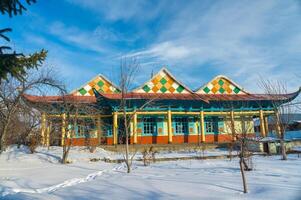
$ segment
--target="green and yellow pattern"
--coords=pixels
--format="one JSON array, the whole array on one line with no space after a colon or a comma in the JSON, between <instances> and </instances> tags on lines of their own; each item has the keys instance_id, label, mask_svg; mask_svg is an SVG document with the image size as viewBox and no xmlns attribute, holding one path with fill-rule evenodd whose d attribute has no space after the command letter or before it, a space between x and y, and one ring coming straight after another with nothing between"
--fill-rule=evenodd
<instances>
[{"instance_id":1,"label":"green and yellow pattern","mask_svg":"<svg viewBox=\"0 0 301 200\"><path fill-rule=\"evenodd\" d=\"M80 96L94 96L93 88L95 88L98 92L108 94L116 93L120 93L120 90L114 86L113 85L113 84L108 81L108 80L101 76L97 76L97 77L90 81L89 83L75 91L74 93L73 91L73 95Z\"/></svg>"},{"instance_id":2,"label":"green and yellow pattern","mask_svg":"<svg viewBox=\"0 0 301 200\"><path fill-rule=\"evenodd\" d=\"M173 77L163 70L161 70L158 74L154 76L151 80L146 83L140 88L139 88L134 92L143 93L187 93L189 92L186 88L173 78Z\"/></svg>"},{"instance_id":3,"label":"green and yellow pattern","mask_svg":"<svg viewBox=\"0 0 301 200\"><path fill-rule=\"evenodd\" d=\"M199 90L198 93L205 94L244 94L245 92L238 86L234 84L228 79L224 77L217 77L210 82Z\"/></svg>"}]
</instances>

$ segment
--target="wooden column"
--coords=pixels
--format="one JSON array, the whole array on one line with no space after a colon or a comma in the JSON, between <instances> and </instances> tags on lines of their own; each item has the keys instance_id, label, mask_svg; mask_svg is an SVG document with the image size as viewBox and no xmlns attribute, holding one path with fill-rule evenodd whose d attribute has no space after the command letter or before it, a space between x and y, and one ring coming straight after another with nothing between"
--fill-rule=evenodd
<instances>
[{"instance_id":1,"label":"wooden column","mask_svg":"<svg viewBox=\"0 0 301 200\"><path fill-rule=\"evenodd\" d=\"M117 112L114 112L113 115L113 143L114 145L118 143L118 117Z\"/></svg>"},{"instance_id":2,"label":"wooden column","mask_svg":"<svg viewBox=\"0 0 301 200\"><path fill-rule=\"evenodd\" d=\"M46 137L45 139L46 135L46 114L44 111L41 116L41 133L42 141L42 145L46 145Z\"/></svg>"},{"instance_id":3,"label":"wooden column","mask_svg":"<svg viewBox=\"0 0 301 200\"><path fill-rule=\"evenodd\" d=\"M61 140L61 146L64 146L65 142L66 130L66 115L64 112L62 115L62 122L61 133L62 131Z\"/></svg>"},{"instance_id":4,"label":"wooden column","mask_svg":"<svg viewBox=\"0 0 301 200\"><path fill-rule=\"evenodd\" d=\"M134 140L133 143L136 144L137 144L137 113L135 112L133 116L133 136Z\"/></svg>"},{"instance_id":5,"label":"wooden column","mask_svg":"<svg viewBox=\"0 0 301 200\"><path fill-rule=\"evenodd\" d=\"M280 120L279 112L277 110L275 113L276 120L275 118L275 122L276 128L275 126L276 132L277 133L279 138L281 138L281 127L279 122Z\"/></svg>"},{"instance_id":6,"label":"wooden column","mask_svg":"<svg viewBox=\"0 0 301 200\"><path fill-rule=\"evenodd\" d=\"M265 116L264 118L264 122L265 132L267 136L269 132L268 120L268 116Z\"/></svg>"},{"instance_id":7,"label":"wooden column","mask_svg":"<svg viewBox=\"0 0 301 200\"><path fill-rule=\"evenodd\" d=\"M101 120L100 115L98 115L96 120L97 132L98 144L101 144Z\"/></svg>"},{"instance_id":8,"label":"wooden column","mask_svg":"<svg viewBox=\"0 0 301 200\"><path fill-rule=\"evenodd\" d=\"M234 112L233 109L230 113L231 126L232 138L233 141L236 141L236 136L235 123Z\"/></svg>"},{"instance_id":9,"label":"wooden column","mask_svg":"<svg viewBox=\"0 0 301 200\"><path fill-rule=\"evenodd\" d=\"M259 111L260 125L260 133L262 137L266 137L265 127L264 124L264 120L263 111L261 110Z\"/></svg>"},{"instance_id":10,"label":"wooden column","mask_svg":"<svg viewBox=\"0 0 301 200\"><path fill-rule=\"evenodd\" d=\"M200 130L201 138L201 142L205 142L206 141L205 134L205 128L204 115L204 111L201 111L200 114Z\"/></svg>"},{"instance_id":11,"label":"wooden column","mask_svg":"<svg viewBox=\"0 0 301 200\"><path fill-rule=\"evenodd\" d=\"M46 134L45 140L46 138L45 142L45 145L48 147L50 144L50 134L52 126L52 125L51 121L48 121L48 125L46 131L47 129Z\"/></svg>"},{"instance_id":12,"label":"wooden column","mask_svg":"<svg viewBox=\"0 0 301 200\"><path fill-rule=\"evenodd\" d=\"M173 140L172 135L173 137L172 132L172 123L171 110L168 110L167 114L168 120L167 118L168 126L168 142L171 143L172 143L172 138Z\"/></svg>"}]
</instances>

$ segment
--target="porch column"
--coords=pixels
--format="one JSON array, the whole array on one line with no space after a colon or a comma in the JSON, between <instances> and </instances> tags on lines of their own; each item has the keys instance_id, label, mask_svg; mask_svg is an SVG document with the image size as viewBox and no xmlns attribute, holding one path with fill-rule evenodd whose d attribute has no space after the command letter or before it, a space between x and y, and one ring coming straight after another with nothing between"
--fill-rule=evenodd
<instances>
[{"instance_id":1,"label":"porch column","mask_svg":"<svg viewBox=\"0 0 301 200\"><path fill-rule=\"evenodd\" d=\"M113 143L115 146L118 142L118 117L117 112L114 112L113 115Z\"/></svg>"},{"instance_id":2,"label":"porch column","mask_svg":"<svg viewBox=\"0 0 301 200\"><path fill-rule=\"evenodd\" d=\"M52 122L48 120L47 123L48 121L48 125L46 131L45 145L48 147L50 144L50 134L52 126Z\"/></svg>"},{"instance_id":3,"label":"porch column","mask_svg":"<svg viewBox=\"0 0 301 200\"><path fill-rule=\"evenodd\" d=\"M276 128L276 133L277 133L279 138L281 138L281 127L279 122L280 118L279 113L277 110L275 113L276 120L274 121L276 122L275 125L276 125L275 130Z\"/></svg>"},{"instance_id":4,"label":"porch column","mask_svg":"<svg viewBox=\"0 0 301 200\"><path fill-rule=\"evenodd\" d=\"M133 117L133 136L134 140L133 143L136 144L137 144L137 114L135 110Z\"/></svg>"},{"instance_id":5,"label":"porch column","mask_svg":"<svg viewBox=\"0 0 301 200\"><path fill-rule=\"evenodd\" d=\"M168 142L171 143L172 143L172 138L173 140L172 135L172 123L171 110L168 110L167 114L168 120Z\"/></svg>"},{"instance_id":6,"label":"porch column","mask_svg":"<svg viewBox=\"0 0 301 200\"><path fill-rule=\"evenodd\" d=\"M205 140L205 130L204 115L204 111L200 111L200 128L201 138L201 142L205 142L206 138Z\"/></svg>"},{"instance_id":7,"label":"porch column","mask_svg":"<svg viewBox=\"0 0 301 200\"><path fill-rule=\"evenodd\" d=\"M235 124L234 112L232 109L230 113L231 123L231 127L232 137L232 141L236 141L236 137Z\"/></svg>"},{"instance_id":8,"label":"porch column","mask_svg":"<svg viewBox=\"0 0 301 200\"><path fill-rule=\"evenodd\" d=\"M268 116L266 116L264 117L264 121L265 133L268 134L269 132L268 120Z\"/></svg>"},{"instance_id":9,"label":"porch column","mask_svg":"<svg viewBox=\"0 0 301 200\"><path fill-rule=\"evenodd\" d=\"M64 146L65 142L66 132L66 115L64 112L62 115L62 122L61 133L62 131L61 140L61 146Z\"/></svg>"},{"instance_id":10,"label":"porch column","mask_svg":"<svg viewBox=\"0 0 301 200\"><path fill-rule=\"evenodd\" d=\"M264 125L264 121L263 110L261 110L259 111L260 123L260 133L262 137L266 137L265 126Z\"/></svg>"},{"instance_id":11,"label":"porch column","mask_svg":"<svg viewBox=\"0 0 301 200\"><path fill-rule=\"evenodd\" d=\"M101 144L101 119L100 115L97 115L96 124L97 128L97 132L98 144Z\"/></svg>"},{"instance_id":12,"label":"porch column","mask_svg":"<svg viewBox=\"0 0 301 200\"><path fill-rule=\"evenodd\" d=\"M42 145L46 145L46 137L45 139L46 133L46 114L44 111L41 116L41 133L42 141Z\"/></svg>"}]
</instances>

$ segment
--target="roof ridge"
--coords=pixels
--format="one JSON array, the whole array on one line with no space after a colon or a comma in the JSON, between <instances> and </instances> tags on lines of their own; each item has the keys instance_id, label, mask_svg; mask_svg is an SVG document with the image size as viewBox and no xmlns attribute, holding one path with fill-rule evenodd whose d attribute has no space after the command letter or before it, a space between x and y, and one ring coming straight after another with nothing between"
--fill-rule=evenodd
<instances>
[{"instance_id":1,"label":"roof ridge","mask_svg":"<svg viewBox=\"0 0 301 200\"><path fill-rule=\"evenodd\" d=\"M92 78L90 79L79 87L78 87L70 92L69 94L71 95L78 96L74 94L80 89L83 88L91 82L96 79L100 77L102 79L103 79L109 83L114 87L119 90L121 89L117 86L109 79L104 75L100 73L98 74Z\"/></svg>"},{"instance_id":2,"label":"roof ridge","mask_svg":"<svg viewBox=\"0 0 301 200\"><path fill-rule=\"evenodd\" d=\"M185 87L183 88L189 92L189 93L193 94L194 92L188 87L183 83L176 78L166 67L167 66L163 66L156 74L152 75L150 79L149 79L139 86L131 91L131 92L135 93L139 93L137 91L141 89L148 83L153 80L153 78L160 74L162 72L166 73L169 76L176 82L183 87ZM174 94L176 93L171 93Z\"/></svg>"},{"instance_id":3,"label":"roof ridge","mask_svg":"<svg viewBox=\"0 0 301 200\"><path fill-rule=\"evenodd\" d=\"M213 81L220 78L223 78L230 82L231 84L240 89L240 91L242 91L244 93L249 94L253 94L251 93L243 88L243 87L238 84L230 78L225 75L219 74L221 75L218 75L213 78L209 81L201 86L195 90L194 91L195 93L199 93L200 92L209 84ZM240 94L235 94L238 95ZM227 95L229 95L228 93Z\"/></svg>"}]
</instances>

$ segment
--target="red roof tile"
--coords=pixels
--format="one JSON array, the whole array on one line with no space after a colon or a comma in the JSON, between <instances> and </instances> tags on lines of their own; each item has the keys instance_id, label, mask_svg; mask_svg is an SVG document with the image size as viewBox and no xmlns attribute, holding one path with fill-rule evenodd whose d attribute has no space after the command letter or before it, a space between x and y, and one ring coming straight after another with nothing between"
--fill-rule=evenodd
<instances>
[{"instance_id":1,"label":"red roof tile","mask_svg":"<svg viewBox=\"0 0 301 200\"><path fill-rule=\"evenodd\" d=\"M153 99L176 100L196 100L208 102L213 101L248 101L271 100L288 100L294 98L300 93L301 89L297 90L299 91L293 93L276 95L258 94L239 94L235 95L221 94L199 94L195 93L187 94L166 94L144 93L133 93L133 92L125 94L125 99ZM63 100L68 102L89 103L96 103L96 96L75 96L71 95L61 96L37 96L25 94L22 96L27 100L31 102L43 102L47 103L58 102L63 102ZM119 94L98 94L105 98L114 100L121 99L122 94L118 93Z\"/></svg>"},{"instance_id":2,"label":"red roof tile","mask_svg":"<svg viewBox=\"0 0 301 200\"><path fill-rule=\"evenodd\" d=\"M47 103L64 102L62 101L70 102L87 103L96 103L96 97L94 96L75 96L71 95L59 96L37 96L25 94L22 96L27 100L34 103Z\"/></svg>"}]
</instances>

